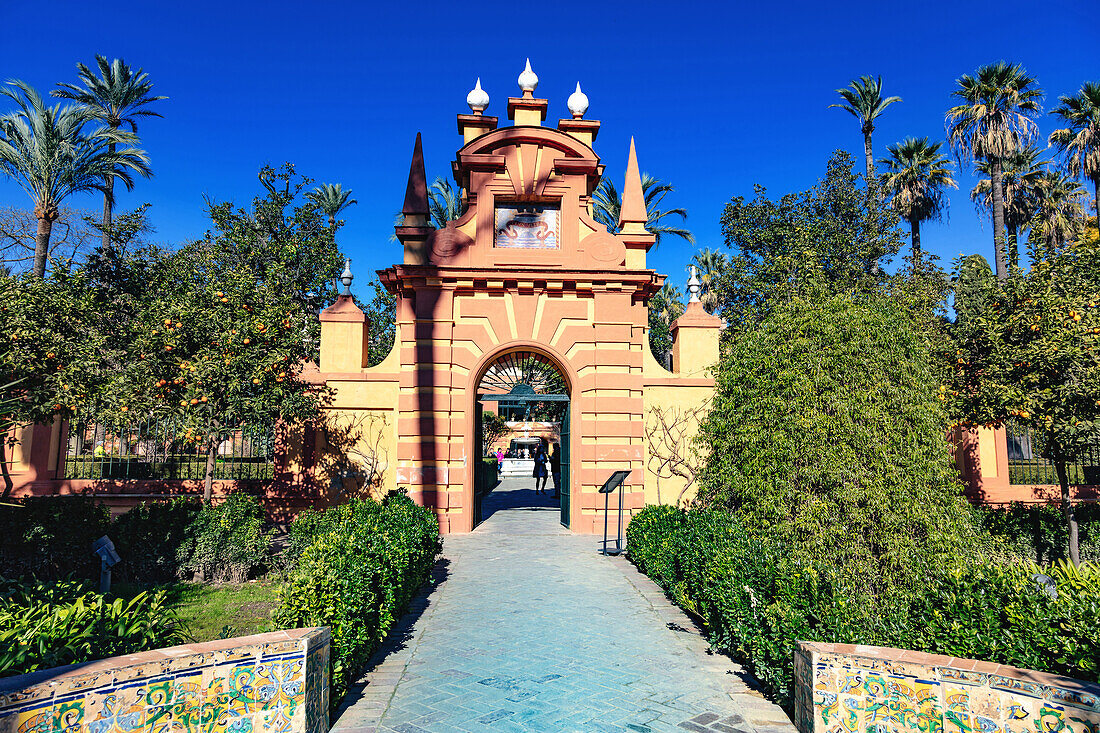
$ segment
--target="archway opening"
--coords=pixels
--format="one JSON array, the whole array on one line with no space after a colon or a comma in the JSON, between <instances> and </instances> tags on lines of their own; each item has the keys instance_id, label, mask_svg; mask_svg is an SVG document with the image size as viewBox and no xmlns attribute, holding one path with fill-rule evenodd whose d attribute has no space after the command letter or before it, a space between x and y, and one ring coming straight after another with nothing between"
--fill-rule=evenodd
<instances>
[{"instance_id":1,"label":"archway opening","mask_svg":"<svg viewBox=\"0 0 1100 733\"><path fill-rule=\"evenodd\" d=\"M554 360L538 351L521 350L502 353L488 365L476 387L474 418L475 451L474 522L475 527L501 511L557 512L559 523L568 528L570 523L570 398L568 381Z\"/></svg>"}]
</instances>

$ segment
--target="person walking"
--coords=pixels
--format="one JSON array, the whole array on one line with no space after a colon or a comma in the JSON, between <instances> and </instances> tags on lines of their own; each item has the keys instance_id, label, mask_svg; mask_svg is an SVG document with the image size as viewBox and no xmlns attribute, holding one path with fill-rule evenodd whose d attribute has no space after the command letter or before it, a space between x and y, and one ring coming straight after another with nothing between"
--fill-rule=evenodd
<instances>
[{"instance_id":1,"label":"person walking","mask_svg":"<svg viewBox=\"0 0 1100 733\"><path fill-rule=\"evenodd\" d=\"M548 476L547 463L548 458L545 441L541 439L538 445L534 452L534 461L533 476L535 479L535 484L536 494L540 494L545 495L545 489Z\"/></svg>"},{"instance_id":2,"label":"person walking","mask_svg":"<svg viewBox=\"0 0 1100 733\"><path fill-rule=\"evenodd\" d=\"M495 452L495 456L497 460L498 472L502 470L502 466L504 457L503 451L498 447Z\"/></svg>"},{"instance_id":3,"label":"person walking","mask_svg":"<svg viewBox=\"0 0 1100 733\"><path fill-rule=\"evenodd\" d=\"M549 459L550 471L553 480L554 492L551 498L558 498L560 493L561 479L561 445L556 442L552 444Z\"/></svg>"}]
</instances>

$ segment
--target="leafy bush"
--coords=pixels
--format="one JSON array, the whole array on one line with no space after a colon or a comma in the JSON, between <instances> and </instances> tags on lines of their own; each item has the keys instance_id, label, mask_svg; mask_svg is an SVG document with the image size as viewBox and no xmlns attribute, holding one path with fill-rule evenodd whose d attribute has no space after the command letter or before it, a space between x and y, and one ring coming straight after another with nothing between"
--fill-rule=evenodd
<instances>
[{"instance_id":1,"label":"leafy bush","mask_svg":"<svg viewBox=\"0 0 1100 733\"><path fill-rule=\"evenodd\" d=\"M820 561L872 590L919 580L926 569L978 551L979 535L963 498L945 432L947 417L938 399L939 383L924 336L898 305L883 297L842 295L823 300L794 299L776 304L758 327L735 340L720 362L714 401L700 432L708 457L701 478L701 502L737 512L743 530L761 542L779 542L800 562Z\"/></svg>"},{"instance_id":2,"label":"leafy bush","mask_svg":"<svg viewBox=\"0 0 1100 733\"><path fill-rule=\"evenodd\" d=\"M196 498L182 497L174 499L140 504L117 518L110 529L110 535L123 561L113 569L119 579L143 583L163 583L175 580L181 575L181 548L187 543L190 526L201 513L202 505Z\"/></svg>"},{"instance_id":3,"label":"leafy bush","mask_svg":"<svg viewBox=\"0 0 1100 733\"><path fill-rule=\"evenodd\" d=\"M73 575L90 579L99 577L99 559L91 552L94 541L108 532L110 519L109 510L89 497L76 495L32 497L23 499L20 506L0 506L0 575L8 577L35 577L45 579L55 579Z\"/></svg>"},{"instance_id":4,"label":"leafy bush","mask_svg":"<svg viewBox=\"0 0 1100 733\"><path fill-rule=\"evenodd\" d=\"M267 564L272 533L265 529L263 510L258 500L251 495L232 494L219 504L204 505L187 529L186 536L179 549L180 567L183 574L192 574L198 581L229 582L243 582Z\"/></svg>"},{"instance_id":5,"label":"leafy bush","mask_svg":"<svg viewBox=\"0 0 1100 733\"><path fill-rule=\"evenodd\" d=\"M175 615L169 608L163 591L141 593L129 600L109 598L93 592L82 582L24 583L0 580L0 676L17 675L41 669L175 645L187 640Z\"/></svg>"},{"instance_id":6,"label":"leafy bush","mask_svg":"<svg viewBox=\"0 0 1100 733\"><path fill-rule=\"evenodd\" d=\"M1100 569L1046 568L1056 587L1056 598L1041 589L1034 578L1039 569L1032 565L960 563L926 566L924 582L889 586L873 593L829 562L800 560L775 536L759 538L744 530L740 518L725 511L700 508L685 512L664 507L647 507L632 520L627 531L630 557L680 605L703 618L712 642L743 660L770 693L787 706L791 703L794 642L800 640L892 646L960 657L977 658L1096 681L1100 678Z\"/></svg>"},{"instance_id":7,"label":"leafy bush","mask_svg":"<svg viewBox=\"0 0 1100 733\"><path fill-rule=\"evenodd\" d=\"M291 528L291 547L305 545L280 592L280 606L274 616L275 623L286 627L329 626L332 633L332 705L337 706L351 679L358 674L428 576L441 547L437 521L430 510L416 506L406 495L388 496L382 503L361 499L320 512L304 512Z\"/></svg>"},{"instance_id":8,"label":"leafy bush","mask_svg":"<svg viewBox=\"0 0 1100 733\"><path fill-rule=\"evenodd\" d=\"M980 509L981 523L989 533L1003 541L1009 550L1024 559L1042 563L1066 559L1066 552L1068 545L1068 532L1061 507L1055 504L1025 504L1015 503L1007 507L987 507ZM1100 503L1083 503L1076 505L1075 512L1079 525L1081 560L1100 561Z\"/></svg>"}]
</instances>

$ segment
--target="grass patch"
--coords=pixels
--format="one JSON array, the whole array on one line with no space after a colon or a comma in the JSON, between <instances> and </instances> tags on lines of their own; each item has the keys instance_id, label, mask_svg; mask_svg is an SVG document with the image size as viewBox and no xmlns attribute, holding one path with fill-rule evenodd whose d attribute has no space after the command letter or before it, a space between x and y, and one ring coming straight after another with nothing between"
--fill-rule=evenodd
<instances>
[{"instance_id":1,"label":"grass patch","mask_svg":"<svg viewBox=\"0 0 1100 733\"><path fill-rule=\"evenodd\" d=\"M189 635L197 642L202 642L261 633L272 630L271 614L277 604L276 591L279 584L261 579L238 584L177 583L159 587L166 591L170 606L177 614ZM116 583L111 590L116 596L128 598L150 587L136 584Z\"/></svg>"},{"instance_id":2,"label":"grass patch","mask_svg":"<svg viewBox=\"0 0 1100 733\"><path fill-rule=\"evenodd\" d=\"M261 633L272 629L271 614L277 603L275 582L252 581L241 584L211 584L181 583L172 587L173 607L191 635L199 642Z\"/></svg>"}]
</instances>

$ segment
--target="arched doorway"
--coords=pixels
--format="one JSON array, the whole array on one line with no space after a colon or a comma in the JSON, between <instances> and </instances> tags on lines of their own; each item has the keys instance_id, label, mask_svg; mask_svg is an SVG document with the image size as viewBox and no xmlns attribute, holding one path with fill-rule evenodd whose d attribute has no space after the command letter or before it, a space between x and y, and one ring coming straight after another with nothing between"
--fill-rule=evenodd
<instances>
[{"instance_id":1,"label":"arched doorway","mask_svg":"<svg viewBox=\"0 0 1100 733\"><path fill-rule=\"evenodd\" d=\"M489 458L499 449L504 457L500 464L502 478L531 478L539 443L551 448L550 481L559 500L560 523L567 529L570 525L570 397L568 380L555 361L544 353L529 349L507 351L495 357L485 366L475 387L473 416L475 444L473 454L476 458L474 474L474 527L483 521L483 499L497 484L495 471Z\"/></svg>"}]
</instances>

